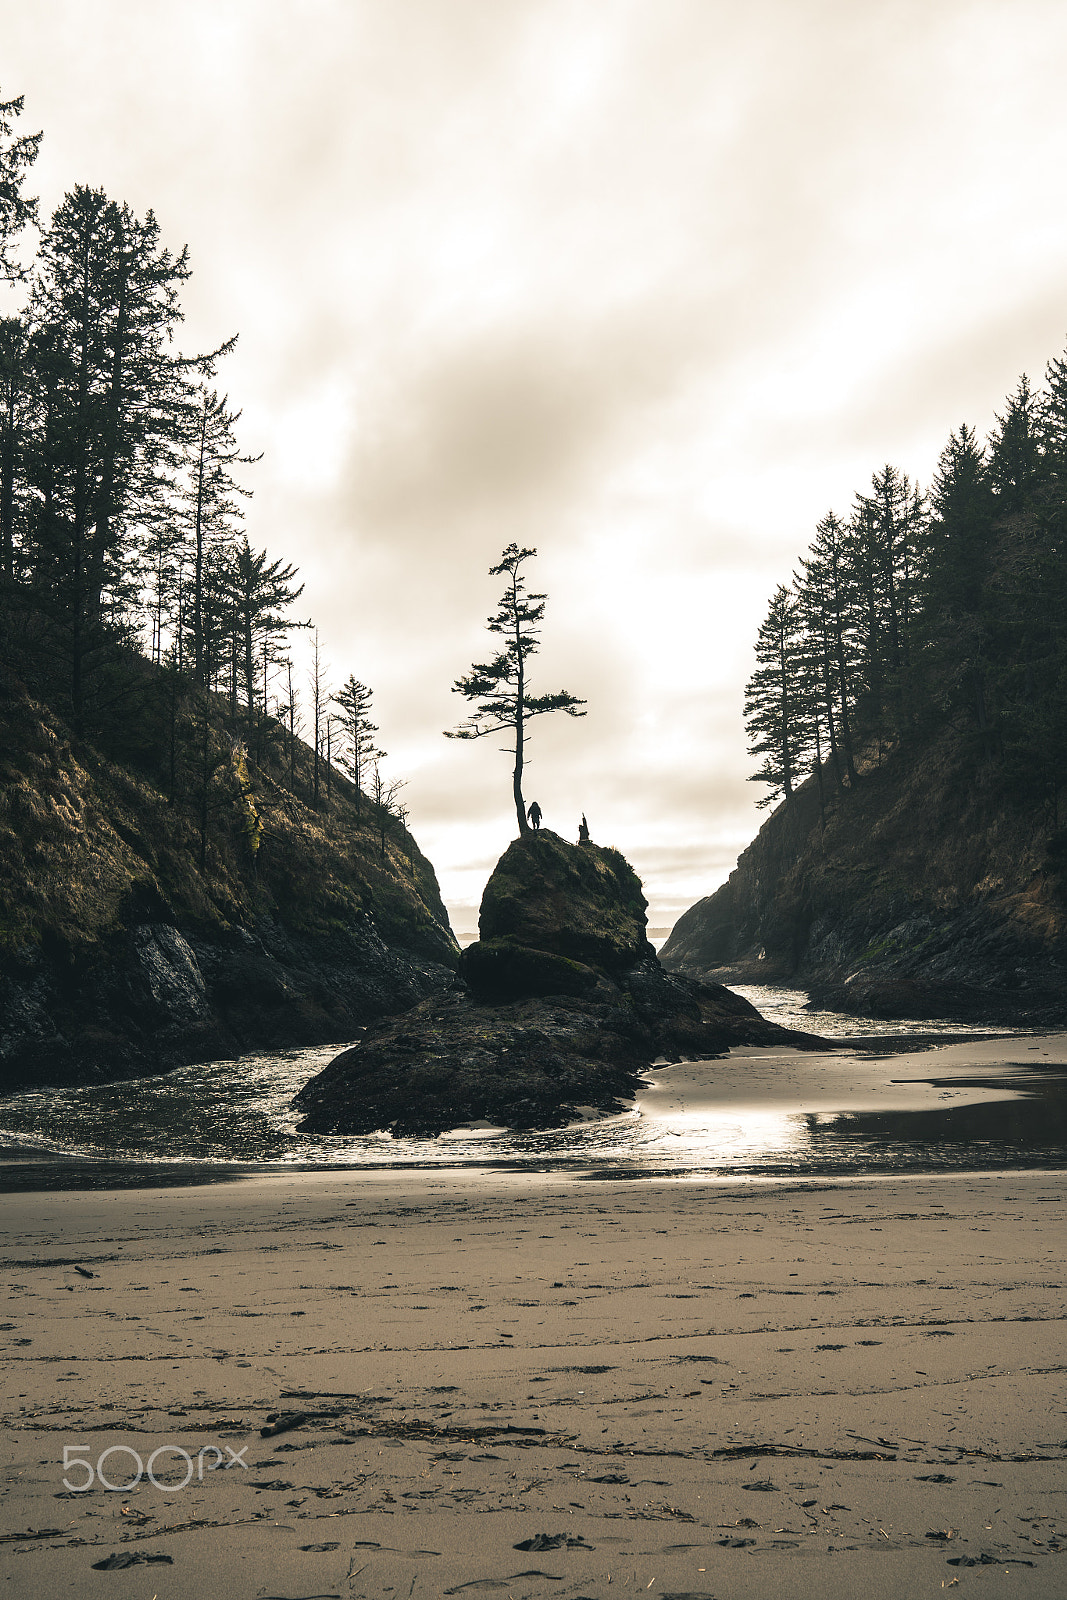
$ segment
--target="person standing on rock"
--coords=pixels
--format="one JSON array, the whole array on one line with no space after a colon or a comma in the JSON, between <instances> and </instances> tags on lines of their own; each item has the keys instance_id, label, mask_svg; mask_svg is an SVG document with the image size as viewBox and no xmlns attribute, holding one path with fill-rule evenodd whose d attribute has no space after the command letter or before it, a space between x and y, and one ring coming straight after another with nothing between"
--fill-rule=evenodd
<instances>
[{"instance_id":1,"label":"person standing on rock","mask_svg":"<svg viewBox=\"0 0 1067 1600\"><path fill-rule=\"evenodd\" d=\"M581 819L578 836L578 844L590 843L590 834L585 814L583 813Z\"/></svg>"},{"instance_id":2,"label":"person standing on rock","mask_svg":"<svg viewBox=\"0 0 1067 1600\"><path fill-rule=\"evenodd\" d=\"M534 831L539 830L542 816L542 812L537 800L533 801L528 810L527 816Z\"/></svg>"}]
</instances>

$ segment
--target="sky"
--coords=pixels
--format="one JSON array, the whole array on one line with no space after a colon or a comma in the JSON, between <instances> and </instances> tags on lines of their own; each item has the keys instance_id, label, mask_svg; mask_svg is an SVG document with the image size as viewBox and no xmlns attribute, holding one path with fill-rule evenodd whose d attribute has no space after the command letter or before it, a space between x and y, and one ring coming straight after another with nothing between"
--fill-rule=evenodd
<instances>
[{"instance_id":1,"label":"sky","mask_svg":"<svg viewBox=\"0 0 1067 1600\"><path fill-rule=\"evenodd\" d=\"M664 927L724 880L762 821L741 712L757 627L829 508L842 514L887 461L927 484L950 431L966 420L986 435L1024 370L1036 382L1067 339L1067 6L1057 0L291 0L0 0L0 97L26 96L20 131L46 134L31 184L46 218L76 182L158 215L165 244L191 250L182 345L202 350L240 333L219 382L241 413L241 446L264 459L251 471L247 531L254 546L297 563L333 683L354 675L372 687L386 777L404 780L411 829L434 864L459 938L472 940L483 883L515 831L509 759L499 739L445 740L468 708L450 686L493 647L484 625L502 590L487 572L510 542L537 549L528 577L548 598L533 691L569 690L587 701L587 716L535 722L525 789L552 829L574 839L584 811L595 842L620 847L644 880L651 927Z\"/></svg>"}]
</instances>

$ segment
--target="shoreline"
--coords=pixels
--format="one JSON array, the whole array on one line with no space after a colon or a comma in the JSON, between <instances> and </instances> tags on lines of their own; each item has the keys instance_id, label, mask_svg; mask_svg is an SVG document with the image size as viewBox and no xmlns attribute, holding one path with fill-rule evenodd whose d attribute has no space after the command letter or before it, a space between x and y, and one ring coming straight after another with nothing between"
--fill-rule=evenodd
<instances>
[{"instance_id":1,"label":"shoreline","mask_svg":"<svg viewBox=\"0 0 1067 1600\"><path fill-rule=\"evenodd\" d=\"M3 1220L5 1389L0 1444L7 1489L2 1520L7 1566L20 1599L97 1592L93 1564L113 1556L158 1558L108 1575L108 1593L180 1600L192 1593L438 1597L446 1593L587 1596L656 1592L748 1600L774 1592L805 1600L914 1595L958 1577L999 1595L1007 1571L1040 1600L1063 1593L1064 1572L1063 1175L1031 1172L868 1178L641 1182L456 1170L275 1174L206 1188L9 1195ZM151 1458L161 1487L64 1489L63 1448L118 1485ZM204 1450L243 1456L244 1464L178 1481Z\"/></svg>"}]
</instances>

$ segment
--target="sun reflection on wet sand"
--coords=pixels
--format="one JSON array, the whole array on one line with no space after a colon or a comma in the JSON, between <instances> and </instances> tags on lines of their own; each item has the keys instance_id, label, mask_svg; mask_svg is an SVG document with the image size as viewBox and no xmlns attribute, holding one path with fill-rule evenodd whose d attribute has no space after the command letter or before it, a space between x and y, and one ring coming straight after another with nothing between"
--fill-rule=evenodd
<instances>
[{"instance_id":1,"label":"sun reflection on wet sand","mask_svg":"<svg viewBox=\"0 0 1067 1600\"><path fill-rule=\"evenodd\" d=\"M185 1068L162 1077L94 1087L38 1090L0 1103L0 1187L80 1187L142 1181L153 1170L197 1169L202 1181L249 1171L458 1167L647 1176L823 1175L995 1166L1067 1165L1067 1035L951 1038L910 1053L739 1048L721 1059L652 1067L633 1109L614 1116L584 1118L556 1131L524 1132L477 1124L429 1139L303 1135L290 1105L294 1093L338 1050L336 1046Z\"/></svg>"}]
</instances>

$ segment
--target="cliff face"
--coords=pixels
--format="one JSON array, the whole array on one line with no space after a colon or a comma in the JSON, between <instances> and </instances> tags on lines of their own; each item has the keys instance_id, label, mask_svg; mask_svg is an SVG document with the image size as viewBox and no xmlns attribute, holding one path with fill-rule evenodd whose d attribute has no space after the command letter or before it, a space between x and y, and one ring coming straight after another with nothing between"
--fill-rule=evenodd
<instances>
[{"instance_id":1,"label":"cliff face","mask_svg":"<svg viewBox=\"0 0 1067 1600\"><path fill-rule=\"evenodd\" d=\"M888 1017L912 1015L1053 1020L1067 1014L1067 919L1062 871L1064 838L1051 830L1048 818L1013 801L993 772L976 767L946 740L868 763L855 791L827 798L825 827L813 779L771 815L725 885L682 915L660 955L671 970L757 982L789 979L810 987L826 1004Z\"/></svg>"},{"instance_id":2,"label":"cliff face","mask_svg":"<svg viewBox=\"0 0 1067 1600\"><path fill-rule=\"evenodd\" d=\"M170 795L158 759L147 760L144 749L166 750L151 678L140 665L141 709L127 759L75 738L61 720L9 677L0 680L0 1087L123 1076L248 1050L344 1039L372 1019L403 1009L451 981L458 954L431 865L394 818L382 832L374 809L334 774L329 796L321 773L319 806L311 804L310 752L300 747L291 768L276 745L255 762L227 738L222 713L204 730L200 786L193 771L171 773Z\"/></svg>"}]
</instances>

